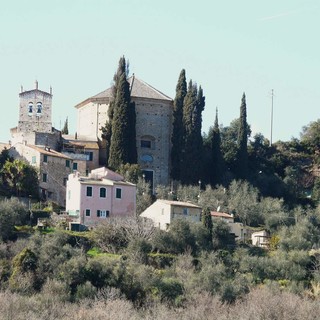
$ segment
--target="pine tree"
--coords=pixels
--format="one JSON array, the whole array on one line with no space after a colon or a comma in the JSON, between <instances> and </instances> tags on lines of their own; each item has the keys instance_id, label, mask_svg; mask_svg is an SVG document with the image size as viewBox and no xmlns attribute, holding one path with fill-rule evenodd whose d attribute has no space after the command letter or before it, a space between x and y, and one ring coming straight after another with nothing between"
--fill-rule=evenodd
<instances>
[{"instance_id":1,"label":"pine tree","mask_svg":"<svg viewBox=\"0 0 320 320\"><path fill-rule=\"evenodd\" d=\"M136 139L135 128L135 115L134 104L131 103L130 98L130 86L127 80L127 71L125 57L120 58L118 70L114 77L115 83L113 91L114 100L111 105L112 118L111 125L111 134L109 155L108 164L111 168L116 169L120 167L120 165L128 163L136 163L137 159L136 144L135 137Z\"/></svg>"},{"instance_id":2,"label":"pine tree","mask_svg":"<svg viewBox=\"0 0 320 320\"><path fill-rule=\"evenodd\" d=\"M248 152L247 148L248 134L247 116L246 103L246 97L244 92L243 94L240 109L240 124L238 134L238 139L237 144L238 148L237 155L237 167L238 177L242 179L246 179L248 175Z\"/></svg>"},{"instance_id":3,"label":"pine tree","mask_svg":"<svg viewBox=\"0 0 320 320\"><path fill-rule=\"evenodd\" d=\"M181 161L183 145L183 124L182 120L183 116L183 105L184 99L187 93L187 87L185 71L184 68L180 73L180 74L176 88L176 94L173 107L173 131L171 140L172 144L171 161L171 178L174 180L180 180L181 178L180 169L181 171Z\"/></svg>"},{"instance_id":4,"label":"pine tree","mask_svg":"<svg viewBox=\"0 0 320 320\"><path fill-rule=\"evenodd\" d=\"M68 126L68 116L65 121L63 129L62 128L61 133L67 135L69 133Z\"/></svg>"},{"instance_id":5,"label":"pine tree","mask_svg":"<svg viewBox=\"0 0 320 320\"><path fill-rule=\"evenodd\" d=\"M214 125L212 132L211 148L212 152L212 162L210 170L210 181L212 185L214 185L222 183L224 170L224 164L223 157L221 149L221 142L220 131L218 121L218 109L216 109L216 113Z\"/></svg>"}]
</instances>

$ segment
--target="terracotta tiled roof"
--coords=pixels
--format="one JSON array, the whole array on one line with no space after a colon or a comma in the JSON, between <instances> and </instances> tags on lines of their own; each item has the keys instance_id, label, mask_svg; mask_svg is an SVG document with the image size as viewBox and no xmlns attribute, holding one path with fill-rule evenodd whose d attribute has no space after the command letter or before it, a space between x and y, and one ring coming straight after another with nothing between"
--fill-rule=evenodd
<instances>
[{"instance_id":1,"label":"terracotta tiled roof","mask_svg":"<svg viewBox=\"0 0 320 320\"><path fill-rule=\"evenodd\" d=\"M28 147L33 149L37 151L42 154L57 157L67 159L71 159L71 158L65 155L50 148L42 148L32 145L27 145Z\"/></svg>"},{"instance_id":2,"label":"terracotta tiled roof","mask_svg":"<svg viewBox=\"0 0 320 320\"><path fill-rule=\"evenodd\" d=\"M221 217L229 219L233 219L234 217L232 215L225 213L221 212L217 212L213 211L211 212L211 216L216 217Z\"/></svg>"}]
</instances>

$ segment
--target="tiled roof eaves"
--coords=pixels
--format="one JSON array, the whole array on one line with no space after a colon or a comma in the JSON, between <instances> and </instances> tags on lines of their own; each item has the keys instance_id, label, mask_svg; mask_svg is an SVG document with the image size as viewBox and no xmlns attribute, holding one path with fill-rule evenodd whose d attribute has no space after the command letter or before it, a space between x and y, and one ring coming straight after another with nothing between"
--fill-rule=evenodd
<instances>
[{"instance_id":1,"label":"tiled roof eaves","mask_svg":"<svg viewBox=\"0 0 320 320\"><path fill-rule=\"evenodd\" d=\"M42 154L43 154L55 157L62 158L69 160L71 160L73 159L63 154L53 150L52 151L48 151L38 147L30 145L27 146L41 153Z\"/></svg>"},{"instance_id":2,"label":"tiled roof eaves","mask_svg":"<svg viewBox=\"0 0 320 320\"><path fill-rule=\"evenodd\" d=\"M173 100L158 99L154 98L140 97L138 97L132 96L132 101L136 102L136 101L149 103L153 101L156 103L173 103Z\"/></svg>"},{"instance_id":3,"label":"tiled roof eaves","mask_svg":"<svg viewBox=\"0 0 320 320\"><path fill-rule=\"evenodd\" d=\"M89 97L91 98L88 98L75 106L76 109L78 109L91 102L105 103L109 103L109 101L110 97L101 97L97 98L93 97Z\"/></svg>"},{"instance_id":4,"label":"tiled roof eaves","mask_svg":"<svg viewBox=\"0 0 320 320\"><path fill-rule=\"evenodd\" d=\"M86 179L80 178L79 182L82 184L95 185L105 185L110 186L115 185L134 186L136 186L135 185L129 182L123 181L115 181L107 179L102 179L100 180L96 179L84 178Z\"/></svg>"},{"instance_id":5,"label":"tiled roof eaves","mask_svg":"<svg viewBox=\"0 0 320 320\"><path fill-rule=\"evenodd\" d=\"M201 209L201 207L192 203L187 202L175 201L167 200L163 200L159 199L161 200L157 200L163 203L175 206L190 207L197 208Z\"/></svg>"}]
</instances>

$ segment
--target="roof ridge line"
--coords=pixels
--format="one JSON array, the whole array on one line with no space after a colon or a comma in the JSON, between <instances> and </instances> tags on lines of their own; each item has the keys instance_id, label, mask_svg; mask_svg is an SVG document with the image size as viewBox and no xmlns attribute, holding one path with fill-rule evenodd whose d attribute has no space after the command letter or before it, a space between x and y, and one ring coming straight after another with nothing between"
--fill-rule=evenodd
<instances>
[{"instance_id":1,"label":"roof ridge line","mask_svg":"<svg viewBox=\"0 0 320 320\"><path fill-rule=\"evenodd\" d=\"M136 76L136 75L129 77L134 79L133 80L137 80L141 82L145 85L147 86L154 91L162 95L168 99L172 100L172 98L168 96L159 90L154 87L143 80L137 77ZM133 84L134 81L131 83Z\"/></svg>"}]
</instances>

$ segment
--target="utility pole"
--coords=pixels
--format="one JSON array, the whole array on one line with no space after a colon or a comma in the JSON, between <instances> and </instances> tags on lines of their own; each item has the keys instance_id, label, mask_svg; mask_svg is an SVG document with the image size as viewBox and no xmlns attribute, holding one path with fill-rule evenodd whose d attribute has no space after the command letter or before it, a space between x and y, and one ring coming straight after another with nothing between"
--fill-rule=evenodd
<instances>
[{"instance_id":1,"label":"utility pole","mask_svg":"<svg viewBox=\"0 0 320 320\"><path fill-rule=\"evenodd\" d=\"M274 95L274 91L272 88L271 93L271 127L270 142L270 146L272 146L273 129L273 101Z\"/></svg>"}]
</instances>

